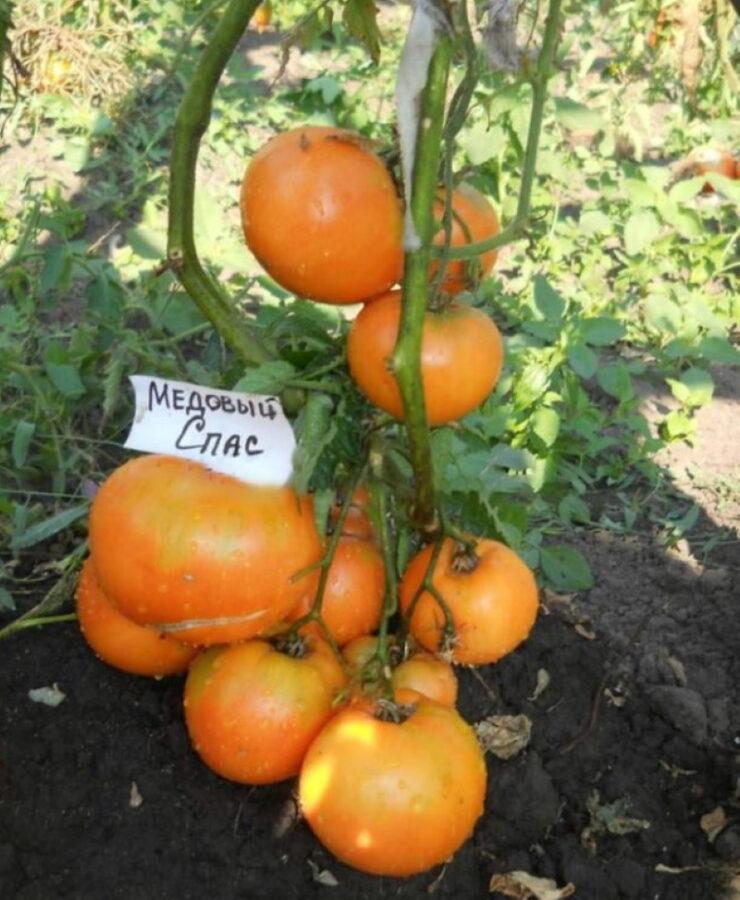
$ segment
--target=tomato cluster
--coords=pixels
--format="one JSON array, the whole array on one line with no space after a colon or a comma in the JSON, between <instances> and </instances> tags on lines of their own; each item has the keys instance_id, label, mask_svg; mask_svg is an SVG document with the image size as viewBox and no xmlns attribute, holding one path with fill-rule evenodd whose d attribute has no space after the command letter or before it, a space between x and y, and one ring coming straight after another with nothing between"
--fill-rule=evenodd
<instances>
[{"instance_id":1,"label":"tomato cluster","mask_svg":"<svg viewBox=\"0 0 740 900\"><path fill-rule=\"evenodd\" d=\"M95 495L90 518L90 557L82 570L77 595L81 631L100 658L128 672L159 677L185 671L184 717L195 752L219 776L244 784L265 784L296 777L302 812L318 838L341 860L369 873L406 876L447 860L470 835L483 809L487 770L475 733L456 710L457 681L452 664L494 663L526 639L537 614L537 589L531 572L511 550L495 541L444 537L418 551L401 578L398 599L404 640L387 636L396 582L386 571L387 540L379 550L369 512L370 492L362 485L329 510L327 539L317 532L312 498L287 487L255 486L175 457L149 456L130 461L114 472ZM389 170L361 137L338 129L309 126L274 137L253 159L242 182L241 205L246 242L278 283L298 295L335 304L364 303L348 335L348 366L357 385L376 406L401 420L404 412L396 380L389 367L401 322L401 291L393 288L403 275L402 206ZM435 300L423 323L421 370L429 422L434 425L460 418L483 401L500 377L503 340L492 320L458 296L470 283L470 265L454 262L441 271L434 261L428 273ZM451 244L482 240L498 232L498 219L487 199L464 184L451 195ZM479 276L494 265L495 251L476 261ZM441 218L446 205L441 190L435 212Z\"/></svg>"},{"instance_id":2,"label":"tomato cluster","mask_svg":"<svg viewBox=\"0 0 740 900\"><path fill-rule=\"evenodd\" d=\"M390 360L398 334L401 304L401 291L390 289L403 278L403 208L390 172L361 135L337 128L306 126L276 135L256 153L245 172L241 193L242 224L247 245L269 274L284 288L302 297L333 304L366 304L351 326L348 348L349 370L358 387L376 406L398 419L404 418L401 401ZM499 331L488 316L454 298L493 268L497 252L489 250L472 263L450 261L439 279L437 262L430 264L430 280L440 280L438 303L426 313L423 332L422 377L429 421L434 425L454 420L476 408L494 388L501 370L503 346ZM464 183L453 189L450 245L456 247L490 238L500 230L496 212L485 197L472 186ZM434 211L441 221L446 193L440 188ZM443 245L446 235L441 225L433 243Z\"/></svg>"}]
</instances>

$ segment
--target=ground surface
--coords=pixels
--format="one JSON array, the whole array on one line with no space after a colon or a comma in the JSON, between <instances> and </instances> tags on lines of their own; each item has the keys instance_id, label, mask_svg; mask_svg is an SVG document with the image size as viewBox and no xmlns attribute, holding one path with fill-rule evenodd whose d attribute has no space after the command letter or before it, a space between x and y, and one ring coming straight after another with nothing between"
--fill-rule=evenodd
<instances>
[{"instance_id":1,"label":"ground surface","mask_svg":"<svg viewBox=\"0 0 740 900\"><path fill-rule=\"evenodd\" d=\"M19 634L5 644L0 655L0 895L24 900L69 897L81 898L312 897L485 897L491 874L521 869L576 885L576 897L699 900L729 896L726 885L740 842L737 824L727 828L711 847L698 820L719 805L737 817L740 661L733 581L698 575L644 544L606 543L591 535L582 541L597 574L597 587L575 605L551 596L528 644L500 664L479 670L489 690L468 673L462 673L461 712L472 722L495 713L526 713L534 722L531 744L509 762L489 758L489 796L475 835L448 866L402 882L365 876L343 866L323 851L296 814L291 782L259 790L226 783L206 770L191 751L182 719L180 679L154 681L124 676L94 659L73 624L48 627L43 634ZM622 836L592 829L588 802L638 821ZM29 700L28 690L56 683L67 696L55 709ZM313 879L314 866L332 873L339 886L324 886ZM549 685L532 701L540 669L549 673Z\"/></svg>"},{"instance_id":2,"label":"ground surface","mask_svg":"<svg viewBox=\"0 0 740 900\"><path fill-rule=\"evenodd\" d=\"M669 553L649 527L631 529L629 536L589 528L566 537L591 561L596 586L572 599L545 593L543 612L528 643L499 665L479 670L486 687L470 673L461 672L461 711L471 723L493 714L526 714L533 722L531 745L509 762L489 757L489 796L475 834L447 866L405 881L371 878L344 867L323 850L297 815L292 782L258 790L230 784L207 771L190 749L182 717L180 679L153 681L126 676L103 665L89 652L73 623L19 634L0 644L0 897L16 900L139 900L322 897L363 898L486 897L492 873L522 870L573 885L582 900L712 900L733 896L730 882L740 869L740 628L738 619L740 435L737 371L715 368L716 398L698 413L697 446L673 445L659 459L680 498L697 502L701 511L697 527ZM19 169L61 183L70 198L85 188L70 167L46 153L42 139L7 147L0 157L0 183ZM246 62L264 67L262 89L273 76L275 35L269 34L243 46ZM711 844L700 824L700 818L721 806L730 822ZM29 690L55 684L67 695L57 708L31 702ZM647 388L643 412L656 422L673 401ZM288 78L316 74L294 55ZM622 501L606 491L597 501L604 512ZM92 217L87 224L98 236L109 228ZM535 689L543 671L550 681L534 700ZM320 884L325 869L339 884Z\"/></svg>"}]
</instances>

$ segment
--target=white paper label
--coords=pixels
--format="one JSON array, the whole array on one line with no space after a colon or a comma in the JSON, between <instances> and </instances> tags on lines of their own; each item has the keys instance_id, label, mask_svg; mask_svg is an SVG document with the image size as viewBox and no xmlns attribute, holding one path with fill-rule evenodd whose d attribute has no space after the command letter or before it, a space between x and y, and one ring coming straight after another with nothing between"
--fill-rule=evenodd
<instances>
[{"instance_id":1,"label":"white paper label","mask_svg":"<svg viewBox=\"0 0 740 900\"><path fill-rule=\"evenodd\" d=\"M143 375L129 376L135 392L136 407L133 425L124 446L129 449L176 456L200 462L209 468L254 484L284 485L292 475L292 459L295 448L295 436L277 397L206 388L184 382Z\"/></svg>"}]
</instances>

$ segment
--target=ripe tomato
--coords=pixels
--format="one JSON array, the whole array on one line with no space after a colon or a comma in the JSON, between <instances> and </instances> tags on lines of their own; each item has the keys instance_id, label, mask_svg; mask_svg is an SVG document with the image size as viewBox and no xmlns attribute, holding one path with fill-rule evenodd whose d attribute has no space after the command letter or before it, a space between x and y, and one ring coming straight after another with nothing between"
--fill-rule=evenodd
<instances>
[{"instance_id":1,"label":"ripe tomato","mask_svg":"<svg viewBox=\"0 0 740 900\"><path fill-rule=\"evenodd\" d=\"M395 690L410 690L444 705L454 707L457 699L458 683L451 665L429 653L420 652L413 655L395 668L392 675L392 684Z\"/></svg>"},{"instance_id":2,"label":"ripe tomato","mask_svg":"<svg viewBox=\"0 0 740 900\"><path fill-rule=\"evenodd\" d=\"M321 732L307 752L300 774L299 797L304 816L320 841L340 860L365 872L381 875L408 876L423 871L448 859L468 838L482 812L486 786L486 769L481 750L473 732L455 710L421 697L404 722L380 721L366 705L358 704L341 711Z\"/></svg>"},{"instance_id":3,"label":"ripe tomato","mask_svg":"<svg viewBox=\"0 0 740 900\"><path fill-rule=\"evenodd\" d=\"M322 617L333 638L340 646L377 628L381 618L385 584L385 571L382 556L372 543L351 538L340 538L334 558L330 566L322 604ZM310 611L313 601L313 597L306 597L289 617L293 622Z\"/></svg>"},{"instance_id":4,"label":"ripe tomato","mask_svg":"<svg viewBox=\"0 0 740 900\"><path fill-rule=\"evenodd\" d=\"M496 212L484 195L471 185L463 183L453 190L452 201L453 216L451 234L451 246L458 247L488 239L499 233L500 225ZM446 267L444 279L441 286L443 290L449 293L458 293L475 285L471 284L465 261L450 261ZM493 268L498 254L495 249L484 254L478 258L479 278L486 276ZM444 192L442 192L434 207L436 217L441 220L444 213ZM444 229L440 228L433 242L440 246L444 244ZM438 266L435 262L430 270L433 275L437 270Z\"/></svg>"},{"instance_id":5,"label":"ripe tomato","mask_svg":"<svg viewBox=\"0 0 740 900\"><path fill-rule=\"evenodd\" d=\"M184 705L187 726L194 749L209 767L224 778L248 784L263 784L284 780L297 774L304 756L311 742L334 713L335 695L347 682L343 670L327 645L318 639L308 637L303 639L307 648L304 656L296 658L277 650L269 643L258 640L207 650L199 656L192 665L185 684Z\"/></svg>"},{"instance_id":6,"label":"ripe tomato","mask_svg":"<svg viewBox=\"0 0 740 900\"><path fill-rule=\"evenodd\" d=\"M354 639L346 644L342 649L342 654L346 661L350 672L354 673L360 670L372 657L376 652L378 638L373 635L365 634Z\"/></svg>"},{"instance_id":7,"label":"ripe tomato","mask_svg":"<svg viewBox=\"0 0 740 900\"><path fill-rule=\"evenodd\" d=\"M372 526L367 512L370 500L368 489L363 484L354 491L343 525L342 534L368 541L374 537ZM336 523L340 513L340 505L336 505L331 508L330 515L331 522Z\"/></svg>"},{"instance_id":8,"label":"ripe tomato","mask_svg":"<svg viewBox=\"0 0 740 900\"><path fill-rule=\"evenodd\" d=\"M347 130L316 126L305 126L274 136L251 160L243 179L240 204L246 244L270 275L283 287L303 297L335 304L357 303L386 290L400 278L403 266L401 205L392 180L382 161L367 147L360 136Z\"/></svg>"},{"instance_id":9,"label":"ripe tomato","mask_svg":"<svg viewBox=\"0 0 740 900\"><path fill-rule=\"evenodd\" d=\"M253 14L251 22L258 32L264 31L270 24L272 17L272 5L270 0L264 0L257 8Z\"/></svg>"},{"instance_id":10,"label":"ripe tomato","mask_svg":"<svg viewBox=\"0 0 740 900\"><path fill-rule=\"evenodd\" d=\"M478 406L494 388L500 374L503 358L503 343L497 327L484 312L453 300L443 311L426 313L423 329L421 367L427 413L430 425L437 425L460 418ZM389 370L388 364L396 342L401 312L401 291L392 291L368 303L353 322L349 333L347 350L350 373L360 389L375 405L398 419L403 419L402 401L395 377Z\"/></svg>"},{"instance_id":11,"label":"ripe tomato","mask_svg":"<svg viewBox=\"0 0 740 900\"><path fill-rule=\"evenodd\" d=\"M446 602L453 618L456 634L453 658L455 662L475 665L495 662L516 648L528 635L536 618L538 607L538 592L533 573L514 552L500 542L484 539L477 542L475 553L478 561L461 554L458 543L446 537L439 555L432 582ZM432 595L426 591L421 594L412 614L410 625L411 634L426 648L433 651L438 649L445 623L443 611ZM410 562L402 579L399 596L402 611L406 614L423 580L433 552L433 546L429 545L418 553Z\"/></svg>"},{"instance_id":12,"label":"ripe tomato","mask_svg":"<svg viewBox=\"0 0 740 900\"><path fill-rule=\"evenodd\" d=\"M158 625L186 643L209 644L243 639L261 633L286 616L305 595L313 595L318 577L315 571L294 581L293 575L321 559L321 543L314 524L310 499L298 496L289 488L255 486L209 470L197 463L166 456L142 456L123 465L104 483L93 501L90 518L90 548L100 586L123 613L138 623Z\"/></svg>"},{"instance_id":13,"label":"ripe tomato","mask_svg":"<svg viewBox=\"0 0 740 900\"><path fill-rule=\"evenodd\" d=\"M123 616L112 604L103 592L97 582L92 563L89 558L83 565L77 585L76 598L78 620L84 637L97 656L110 665L132 674L156 677L184 672L197 651L192 646L188 646L150 627L139 625Z\"/></svg>"},{"instance_id":14,"label":"ripe tomato","mask_svg":"<svg viewBox=\"0 0 740 900\"><path fill-rule=\"evenodd\" d=\"M731 179L736 178L736 163L732 154L726 151L722 151L711 147L705 147L694 150L689 156L689 161L692 166L695 175L703 175L710 172L720 174ZM703 193L714 193L714 187L707 181L702 187Z\"/></svg>"}]
</instances>

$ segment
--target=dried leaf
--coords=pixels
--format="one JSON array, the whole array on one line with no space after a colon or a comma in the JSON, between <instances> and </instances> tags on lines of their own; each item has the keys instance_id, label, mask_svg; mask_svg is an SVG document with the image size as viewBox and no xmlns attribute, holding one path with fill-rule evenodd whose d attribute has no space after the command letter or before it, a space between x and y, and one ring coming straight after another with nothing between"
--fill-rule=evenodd
<instances>
[{"instance_id":1,"label":"dried leaf","mask_svg":"<svg viewBox=\"0 0 740 900\"><path fill-rule=\"evenodd\" d=\"M132 782L130 787L129 804L130 807L135 809L140 807L143 803L143 798L136 783L137 782Z\"/></svg>"},{"instance_id":2,"label":"dried leaf","mask_svg":"<svg viewBox=\"0 0 740 900\"><path fill-rule=\"evenodd\" d=\"M509 873L493 875L489 885L489 892L496 891L516 900L564 900L575 893L575 885L570 882L560 889L554 880L536 877L523 871L513 871Z\"/></svg>"},{"instance_id":3,"label":"dried leaf","mask_svg":"<svg viewBox=\"0 0 740 900\"><path fill-rule=\"evenodd\" d=\"M315 882L324 886L334 887L339 885L339 883L335 876L327 869L320 869L318 865L309 859L307 861L312 873L312 878Z\"/></svg>"},{"instance_id":4,"label":"dried leaf","mask_svg":"<svg viewBox=\"0 0 740 900\"><path fill-rule=\"evenodd\" d=\"M578 635L588 640L595 640L596 634L588 621L583 621L575 624L574 629Z\"/></svg>"},{"instance_id":5,"label":"dried leaf","mask_svg":"<svg viewBox=\"0 0 740 900\"><path fill-rule=\"evenodd\" d=\"M527 698L531 701L535 701L546 689L550 683L550 676L547 670L540 668L537 673L536 685L533 693Z\"/></svg>"},{"instance_id":6,"label":"dried leaf","mask_svg":"<svg viewBox=\"0 0 740 900\"><path fill-rule=\"evenodd\" d=\"M604 695L607 699L608 703L614 707L621 708L625 705L627 699L624 694L614 692L609 688L605 688Z\"/></svg>"},{"instance_id":7,"label":"dried leaf","mask_svg":"<svg viewBox=\"0 0 740 900\"><path fill-rule=\"evenodd\" d=\"M530 719L523 714L516 716L489 716L474 725L475 732L484 750L491 753L501 759L508 759L513 757L526 747L530 741L532 724Z\"/></svg>"},{"instance_id":8,"label":"dried leaf","mask_svg":"<svg viewBox=\"0 0 740 900\"><path fill-rule=\"evenodd\" d=\"M654 871L665 874L672 874L679 875L687 872L698 871L702 870L702 866L671 867L661 863L659 863L654 867Z\"/></svg>"},{"instance_id":9,"label":"dried leaf","mask_svg":"<svg viewBox=\"0 0 740 900\"><path fill-rule=\"evenodd\" d=\"M31 700L36 703L40 703L52 707L56 707L65 699L66 695L58 686L56 682L51 686L46 686L29 690L28 695Z\"/></svg>"},{"instance_id":10,"label":"dried leaf","mask_svg":"<svg viewBox=\"0 0 740 900\"><path fill-rule=\"evenodd\" d=\"M725 827L728 821L724 810L720 805L713 810L700 817L700 826L706 835L710 845Z\"/></svg>"},{"instance_id":11,"label":"dried leaf","mask_svg":"<svg viewBox=\"0 0 740 900\"><path fill-rule=\"evenodd\" d=\"M629 808L629 801L623 798L607 804L600 804L600 793L594 789L587 802L587 808L591 817L590 829L595 834L606 832L617 835L627 834L650 828L652 824L647 820L630 817L626 815Z\"/></svg>"}]
</instances>

